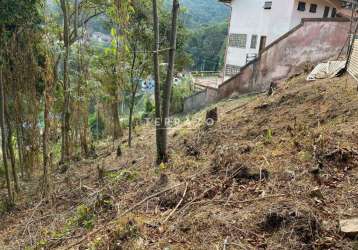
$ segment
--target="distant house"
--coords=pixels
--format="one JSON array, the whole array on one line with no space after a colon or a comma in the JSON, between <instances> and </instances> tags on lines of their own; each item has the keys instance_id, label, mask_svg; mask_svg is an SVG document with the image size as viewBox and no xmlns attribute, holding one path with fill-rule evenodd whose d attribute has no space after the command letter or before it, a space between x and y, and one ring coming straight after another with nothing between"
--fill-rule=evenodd
<instances>
[{"instance_id":1,"label":"distant house","mask_svg":"<svg viewBox=\"0 0 358 250\"><path fill-rule=\"evenodd\" d=\"M218 0L230 5L232 9L230 24L229 29L228 43L225 60L224 77L226 79L240 72L240 68L252 60L256 58L260 51L278 38L298 25L303 18L332 18L336 16L337 11L341 9L341 1L337 0L273 0L269 1L259 0Z\"/></svg>"}]
</instances>

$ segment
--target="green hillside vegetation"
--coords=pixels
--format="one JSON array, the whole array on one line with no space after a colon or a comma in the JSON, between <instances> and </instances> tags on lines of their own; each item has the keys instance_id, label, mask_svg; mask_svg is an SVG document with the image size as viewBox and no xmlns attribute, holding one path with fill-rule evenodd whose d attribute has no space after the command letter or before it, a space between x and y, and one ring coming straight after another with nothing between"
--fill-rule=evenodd
<instances>
[{"instance_id":1,"label":"green hillside vegetation","mask_svg":"<svg viewBox=\"0 0 358 250\"><path fill-rule=\"evenodd\" d=\"M185 26L191 29L195 29L204 26L216 23L220 23L229 18L230 12L230 8L221 3L217 0L182 0L181 2L183 11L182 16L185 23ZM166 0L165 4L168 8L170 5L170 1Z\"/></svg>"},{"instance_id":2,"label":"green hillside vegetation","mask_svg":"<svg viewBox=\"0 0 358 250\"><path fill-rule=\"evenodd\" d=\"M198 29L191 32L186 47L187 52L192 56L194 62L193 65L193 70L198 71L219 71L222 67L224 59L225 45L226 38L227 34L227 29L228 25L227 22L221 22L221 23L209 25Z\"/></svg>"},{"instance_id":3,"label":"green hillside vegetation","mask_svg":"<svg viewBox=\"0 0 358 250\"><path fill-rule=\"evenodd\" d=\"M194 0L182 0L182 11L181 18L185 27L189 30L189 36L186 45L186 51L191 55L193 62L190 68L196 71L217 71L221 70L224 58L225 44L225 39L227 35L228 21L230 13L230 8L221 3L217 0L204 0L200 1ZM168 9L170 6L170 1L166 0L165 4Z\"/></svg>"}]
</instances>

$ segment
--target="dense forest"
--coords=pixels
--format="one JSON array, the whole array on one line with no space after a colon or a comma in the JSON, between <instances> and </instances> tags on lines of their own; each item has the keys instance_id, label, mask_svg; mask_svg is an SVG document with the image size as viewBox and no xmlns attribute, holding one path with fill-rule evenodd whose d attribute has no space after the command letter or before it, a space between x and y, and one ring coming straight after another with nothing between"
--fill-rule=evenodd
<instances>
[{"instance_id":1,"label":"dense forest","mask_svg":"<svg viewBox=\"0 0 358 250\"><path fill-rule=\"evenodd\" d=\"M224 51L226 42L229 13L229 7L215 0L206 0L200 1L186 0L182 2L180 17L183 26L184 46L185 51L189 54L185 65L187 69L198 71L219 71L221 68L223 63ZM95 17L88 23L88 30L91 32L95 32L99 37L93 39L105 38L111 35L109 27L106 23L106 16L100 15L102 16ZM48 4L52 13L58 11L55 1L51 0L47 0ZM170 0L165 0L163 7L170 12L171 4Z\"/></svg>"},{"instance_id":2,"label":"dense forest","mask_svg":"<svg viewBox=\"0 0 358 250\"><path fill-rule=\"evenodd\" d=\"M219 3L211 2L184 1L184 6L180 9L177 0L171 5L170 1L156 3L148 0L123 1L81 0L66 0L52 1L32 0L27 2L8 0L1 3L1 55L1 120L3 163L0 174L5 177L8 192L6 205L10 206L16 203L16 193L21 192L21 181L29 180L42 168L41 192L47 196L51 187L50 171L55 164L66 170L70 161L96 156L96 142L109 137L120 152L121 144L117 141L126 133L127 139L124 143L131 147L134 128L146 118L153 118L161 120L157 129L158 143L158 162L166 161L166 131L164 121L168 116L182 111L184 98L194 92L191 76L181 72L200 66L202 70L218 70L224 45L226 25L223 21L227 15L227 9Z\"/></svg>"},{"instance_id":3,"label":"dense forest","mask_svg":"<svg viewBox=\"0 0 358 250\"><path fill-rule=\"evenodd\" d=\"M176 77L173 84L173 77L190 66L191 57L185 50L187 39L187 30L179 16L179 4L174 0L173 11L158 3L153 17L151 0L124 1L76 0L47 1L35 0L27 2L9 0L1 3L1 73L2 141L3 165L1 173L5 177L8 192L6 205L10 206L16 203L16 193L21 191L20 180L30 180L42 164L41 190L46 196L50 191L50 170L55 163L65 170L71 161L96 156L96 141L110 137L120 152L121 143L117 142L124 135L124 129L128 128L126 144L131 147L134 127L145 118L164 119L170 115L181 111L183 98L192 92L192 79L183 75ZM158 158L159 163L166 159L166 132L164 122L158 128ZM156 61L153 65L153 53ZM102 33L97 30L107 31Z\"/></svg>"},{"instance_id":4,"label":"dense forest","mask_svg":"<svg viewBox=\"0 0 358 250\"><path fill-rule=\"evenodd\" d=\"M204 0L200 1L190 0L184 0L182 3L180 17L183 27L184 43L184 48L188 55L186 65L187 69L198 71L219 71L222 67L227 34L228 21L230 12L230 8L216 0ZM98 32L97 34L105 37L110 35L110 30L106 24L106 17L104 16L94 17L89 23L88 28L91 32ZM48 0L49 7L52 12L58 11L55 2L52 0ZM171 0L165 0L163 6L168 11L170 11L171 5Z\"/></svg>"}]
</instances>

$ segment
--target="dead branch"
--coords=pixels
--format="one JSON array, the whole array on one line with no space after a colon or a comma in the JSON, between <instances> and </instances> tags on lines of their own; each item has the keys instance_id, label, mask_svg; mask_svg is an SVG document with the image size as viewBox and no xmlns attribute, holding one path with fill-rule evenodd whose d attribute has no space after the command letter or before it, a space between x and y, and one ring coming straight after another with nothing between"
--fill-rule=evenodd
<instances>
[{"instance_id":1,"label":"dead branch","mask_svg":"<svg viewBox=\"0 0 358 250\"><path fill-rule=\"evenodd\" d=\"M28 227L30 224L36 212L41 205L44 200L45 199L41 199L39 203L37 204L33 210L33 212L29 218L26 223L23 231L22 236L24 236L25 232L28 231Z\"/></svg>"},{"instance_id":2,"label":"dead branch","mask_svg":"<svg viewBox=\"0 0 358 250\"><path fill-rule=\"evenodd\" d=\"M169 219L175 212L181 204L183 201L185 197L187 191L188 185L188 183L186 183L186 185L185 189L183 193L183 195L181 199L176 206L170 213L163 222L164 223L168 221Z\"/></svg>"},{"instance_id":3,"label":"dead branch","mask_svg":"<svg viewBox=\"0 0 358 250\"><path fill-rule=\"evenodd\" d=\"M162 194L171 190L184 184L185 183L182 183L178 184L163 190L147 197L141 201L137 203L125 211L121 214L120 213L120 217L121 217L132 211L134 209L147 201Z\"/></svg>"},{"instance_id":4,"label":"dead branch","mask_svg":"<svg viewBox=\"0 0 358 250\"><path fill-rule=\"evenodd\" d=\"M223 250L226 250L227 249L228 241L228 237L226 237L224 241Z\"/></svg>"},{"instance_id":5,"label":"dead branch","mask_svg":"<svg viewBox=\"0 0 358 250\"><path fill-rule=\"evenodd\" d=\"M235 201L221 200L212 200L207 202L217 202L222 203L220 202L226 203L237 204L248 203L252 202L259 201L267 199L276 198L281 197L288 196L290 195L284 194L280 194L278 195L274 195L268 196L252 199L243 200L239 201Z\"/></svg>"},{"instance_id":6,"label":"dead branch","mask_svg":"<svg viewBox=\"0 0 358 250\"><path fill-rule=\"evenodd\" d=\"M156 193L147 197L141 201L137 203L118 216L121 217L125 215L133 210L137 207L149 200L162 194L169 191L174 189L184 184L185 183L180 183L178 184L173 186ZM67 246L66 250L69 250L86 240L89 237L101 231L107 227L112 225L115 224L115 221L113 221L108 224L101 227L93 231L78 241L72 244L68 247Z\"/></svg>"}]
</instances>

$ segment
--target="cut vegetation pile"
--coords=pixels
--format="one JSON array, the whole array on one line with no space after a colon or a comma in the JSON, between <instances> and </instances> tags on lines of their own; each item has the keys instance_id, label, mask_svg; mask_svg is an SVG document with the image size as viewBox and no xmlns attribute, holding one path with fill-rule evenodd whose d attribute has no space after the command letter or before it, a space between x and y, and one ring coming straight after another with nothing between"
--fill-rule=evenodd
<instances>
[{"instance_id":1,"label":"cut vegetation pile","mask_svg":"<svg viewBox=\"0 0 358 250\"><path fill-rule=\"evenodd\" d=\"M170 132L170 162L154 168L155 144L153 127L148 125L137 127L133 148L121 147L121 156L117 157L116 148L107 145L98 151L98 159L83 161L72 165L63 173L56 172L52 178L55 187L50 200L40 200L35 197L36 187L28 189L35 194L32 202L25 201L8 214L1 215L0 244L5 249L119 249L358 249L357 238L342 234L339 229L339 220L358 217L358 95L355 81L348 76L334 79L306 82L303 75L281 84L271 96L263 95L229 99L217 105L218 120L212 127L204 124L205 112L189 116L196 119L184 121Z\"/></svg>"}]
</instances>

